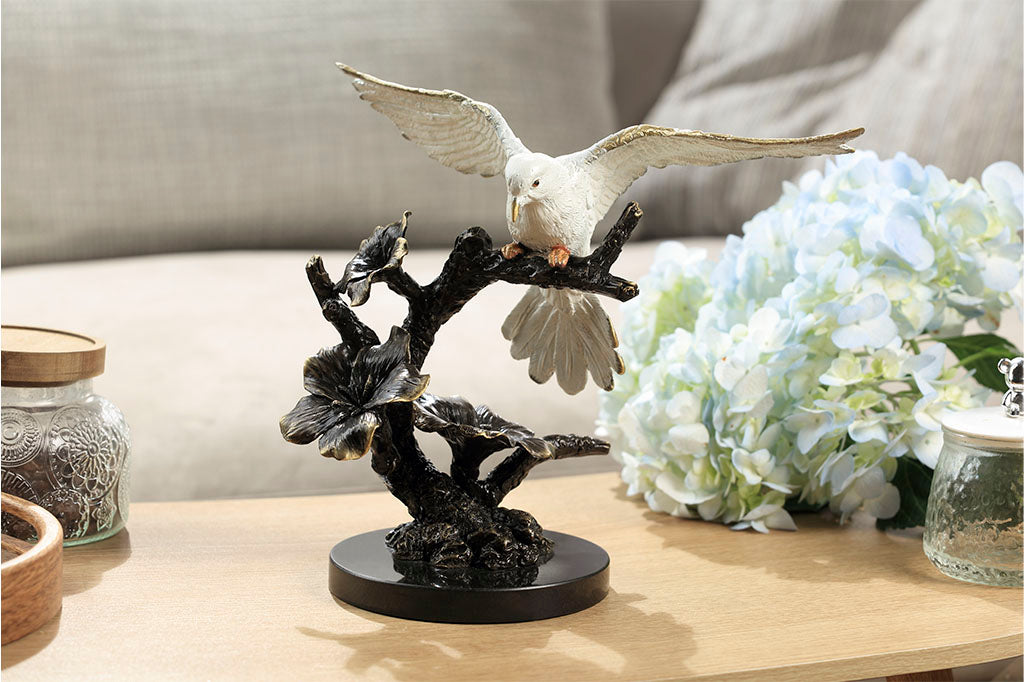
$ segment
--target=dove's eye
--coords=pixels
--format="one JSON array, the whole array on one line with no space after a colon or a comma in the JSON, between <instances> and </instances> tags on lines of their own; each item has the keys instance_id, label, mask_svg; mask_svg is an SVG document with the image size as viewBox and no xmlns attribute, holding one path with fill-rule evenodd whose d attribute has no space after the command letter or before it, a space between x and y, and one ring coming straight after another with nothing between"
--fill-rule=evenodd
<instances>
[{"instance_id":1,"label":"dove's eye","mask_svg":"<svg viewBox=\"0 0 1024 682\"><path fill-rule=\"evenodd\" d=\"M534 188L539 187L540 182L539 179L534 181L532 184L533 189Z\"/></svg>"}]
</instances>

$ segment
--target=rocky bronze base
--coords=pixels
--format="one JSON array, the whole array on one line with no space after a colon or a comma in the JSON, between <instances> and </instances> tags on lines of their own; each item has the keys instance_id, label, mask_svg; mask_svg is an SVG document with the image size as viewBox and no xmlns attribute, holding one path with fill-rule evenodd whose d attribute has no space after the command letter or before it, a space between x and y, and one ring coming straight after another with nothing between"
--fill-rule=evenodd
<instances>
[{"instance_id":1,"label":"rocky bronze base","mask_svg":"<svg viewBox=\"0 0 1024 682\"><path fill-rule=\"evenodd\" d=\"M471 624L521 622L545 619L574 613L595 605L607 595L609 588L609 558L605 551L593 543L571 535L550 531L542 532L553 551L549 560L537 566L499 570L472 568L443 568L425 561L408 562L396 559L384 544L386 536L403 528L392 530L379 530L355 536L336 545L330 553L329 588L334 597L359 608L386 615L415 620Z\"/></svg>"},{"instance_id":2,"label":"rocky bronze base","mask_svg":"<svg viewBox=\"0 0 1024 682\"><path fill-rule=\"evenodd\" d=\"M386 544L392 551L396 561L413 562L426 562L436 567L446 569L481 568L491 570L504 570L537 566L549 560L553 553L553 543L544 535L543 530L532 515L520 510L479 506L464 518L454 517L451 522L427 523L413 521L397 527L386 536Z\"/></svg>"}]
</instances>

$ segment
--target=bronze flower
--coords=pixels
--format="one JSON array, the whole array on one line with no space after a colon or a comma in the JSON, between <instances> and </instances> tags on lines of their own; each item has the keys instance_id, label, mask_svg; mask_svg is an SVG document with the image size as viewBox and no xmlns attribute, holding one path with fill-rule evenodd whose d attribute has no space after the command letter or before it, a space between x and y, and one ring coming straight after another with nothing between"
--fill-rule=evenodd
<instances>
[{"instance_id":1,"label":"bronze flower","mask_svg":"<svg viewBox=\"0 0 1024 682\"><path fill-rule=\"evenodd\" d=\"M360 306L368 300L372 283L377 280L386 278L388 273L398 269L408 251L407 241L404 236L407 229L407 221L412 212L406 211L401 219L384 227L377 226L370 237L362 241L356 254L347 265L338 287L346 293L350 300L352 306Z\"/></svg>"},{"instance_id":2,"label":"bronze flower","mask_svg":"<svg viewBox=\"0 0 1024 682\"><path fill-rule=\"evenodd\" d=\"M306 361L304 368L304 386L310 394L300 399L294 408L280 420L280 428L285 439L296 444L307 444L318 438L321 455L342 460L357 459L372 451L374 434L384 419L381 412L387 404L414 401L422 395L429 381L429 376L420 374L410 361L409 333L400 327L393 327L387 342L360 349L353 359L344 343L321 351Z\"/></svg>"}]
</instances>

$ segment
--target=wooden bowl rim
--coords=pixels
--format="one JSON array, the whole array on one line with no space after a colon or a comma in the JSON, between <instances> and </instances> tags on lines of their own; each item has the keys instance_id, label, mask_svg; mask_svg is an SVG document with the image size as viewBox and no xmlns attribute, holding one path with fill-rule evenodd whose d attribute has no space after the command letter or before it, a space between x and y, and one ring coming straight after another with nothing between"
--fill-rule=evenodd
<instances>
[{"instance_id":1,"label":"wooden bowl rim","mask_svg":"<svg viewBox=\"0 0 1024 682\"><path fill-rule=\"evenodd\" d=\"M43 508L19 497L6 493L0 493L0 506L4 512L11 513L30 524L35 528L38 540L29 550L11 559L0 564L0 577L9 571L32 561L38 556L48 551L54 546L61 547L63 540L63 530L58 520L49 512Z\"/></svg>"}]
</instances>

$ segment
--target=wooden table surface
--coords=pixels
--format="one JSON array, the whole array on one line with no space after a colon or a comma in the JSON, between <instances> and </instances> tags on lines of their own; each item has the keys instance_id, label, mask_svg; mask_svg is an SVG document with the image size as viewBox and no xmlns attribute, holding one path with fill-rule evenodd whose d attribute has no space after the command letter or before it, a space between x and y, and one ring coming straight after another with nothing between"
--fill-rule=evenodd
<instances>
[{"instance_id":1,"label":"wooden table surface","mask_svg":"<svg viewBox=\"0 0 1024 682\"><path fill-rule=\"evenodd\" d=\"M362 611L335 601L327 590L328 551L346 536L404 521L404 509L386 493L277 499L135 504L126 531L104 542L65 550L63 612L40 630L2 648L3 680L119 679L346 679L448 680L525 679L551 680L728 678L746 680L827 680L854 679L960 666L1019 655L1022 647L1022 592L962 583L943 577L922 554L920 534L878 533L866 516L841 529L819 516L798 515L799 532L758 533L652 514L642 503L626 498L615 474L597 474L526 482L508 498L508 504L533 511L544 527L580 535L600 544L611 554L611 593L602 603L582 613L533 623L473 626L404 621Z\"/></svg>"}]
</instances>

